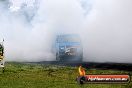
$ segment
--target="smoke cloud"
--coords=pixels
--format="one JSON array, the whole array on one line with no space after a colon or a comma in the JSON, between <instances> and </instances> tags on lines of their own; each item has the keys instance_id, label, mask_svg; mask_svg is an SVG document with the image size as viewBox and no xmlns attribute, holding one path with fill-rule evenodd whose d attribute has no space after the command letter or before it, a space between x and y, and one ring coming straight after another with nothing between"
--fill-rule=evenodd
<instances>
[{"instance_id":1,"label":"smoke cloud","mask_svg":"<svg viewBox=\"0 0 132 88\"><path fill-rule=\"evenodd\" d=\"M0 17L0 39L5 38L5 43L4 41L5 46L6 60L9 61L47 61L56 60L53 51L52 53L52 48L54 41L56 35L61 34L78 34L81 36L83 45L84 53L84 61L103 62L107 62L132 63L132 39L131 41L132 33L132 29L131 31L132 25L132 20L131 16L132 16L131 0L74 0L19 0L1 0L0 3Z\"/></svg>"}]
</instances>

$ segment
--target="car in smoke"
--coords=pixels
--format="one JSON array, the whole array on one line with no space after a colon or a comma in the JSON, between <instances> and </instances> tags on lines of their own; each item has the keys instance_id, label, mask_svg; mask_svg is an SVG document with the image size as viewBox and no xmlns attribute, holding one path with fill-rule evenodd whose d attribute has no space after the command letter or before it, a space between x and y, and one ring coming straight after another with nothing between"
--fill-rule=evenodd
<instances>
[{"instance_id":1,"label":"car in smoke","mask_svg":"<svg viewBox=\"0 0 132 88\"><path fill-rule=\"evenodd\" d=\"M55 49L56 53L56 60L59 61L82 61L83 57L83 49L81 41L81 37L80 39L79 35L75 34L65 34L61 35L57 35L56 37L56 41L55 45L56 51Z\"/></svg>"}]
</instances>

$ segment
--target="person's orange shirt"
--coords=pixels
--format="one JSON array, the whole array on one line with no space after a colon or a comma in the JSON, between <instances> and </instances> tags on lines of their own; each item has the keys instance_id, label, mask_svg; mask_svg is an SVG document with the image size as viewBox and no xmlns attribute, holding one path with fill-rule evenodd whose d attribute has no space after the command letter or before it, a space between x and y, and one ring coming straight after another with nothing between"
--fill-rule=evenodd
<instances>
[{"instance_id":1,"label":"person's orange shirt","mask_svg":"<svg viewBox=\"0 0 132 88\"><path fill-rule=\"evenodd\" d=\"M79 66L79 72L80 76L85 76L85 71L83 67L81 66Z\"/></svg>"}]
</instances>

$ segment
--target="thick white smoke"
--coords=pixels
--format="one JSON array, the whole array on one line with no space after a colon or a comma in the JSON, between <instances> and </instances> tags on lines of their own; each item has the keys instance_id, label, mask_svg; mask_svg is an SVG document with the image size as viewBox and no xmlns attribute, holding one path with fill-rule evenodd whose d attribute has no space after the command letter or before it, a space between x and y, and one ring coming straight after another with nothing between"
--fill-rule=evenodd
<instances>
[{"instance_id":1,"label":"thick white smoke","mask_svg":"<svg viewBox=\"0 0 132 88\"><path fill-rule=\"evenodd\" d=\"M55 58L53 53L51 52L54 39L56 34L71 33L69 34L75 33L80 35L82 39L84 51L84 61L107 62L132 62L131 57L132 59L132 43L131 39L132 35L131 24L132 19L131 16L132 15L131 0L20 0L10 0L11 5L6 2L0 1L0 13L0 34L1 38L5 38L6 60L25 61L37 61L54 60Z\"/></svg>"},{"instance_id":2,"label":"thick white smoke","mask_svg":"<svg viewBox=\"0 0 132 88\"><path fill-rule=\"evenodd\" d=\"M132 53L131 55L132 49L132 43L131 39L132 35L132 29L131 31L132 26L130 25L132 25L131 21L132 21L131 15L132 15L131 0L95 0L91 13L88 15L87 16L87 20L85 20L83 28L84 29L83 31L84 35L87 35L86 43L84 43L87 48L85 48L87 52L85 52L87 59L87 60L105 62L132 62L131 57L132 59Z\"/></svg>"}]
</instances>

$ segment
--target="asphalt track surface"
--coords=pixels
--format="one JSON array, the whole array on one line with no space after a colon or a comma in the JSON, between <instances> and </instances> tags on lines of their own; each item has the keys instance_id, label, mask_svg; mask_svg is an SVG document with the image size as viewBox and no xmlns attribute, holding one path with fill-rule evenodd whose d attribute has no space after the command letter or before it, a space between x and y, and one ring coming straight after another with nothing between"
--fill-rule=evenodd
<instances>
[{"instance_id":1,"label":"asphalt track surface","mask_svg":"<svg viewBox=\"0 0 132 88\"><path fill-rule=\"evenodd\" d=\"M128 71L132 71L132 63L105 63L91 62L67 62L53 61L43 61L39 62L31 62L29 63L34 63L46 65L53 65L68 66L73 66L74 67L82 65L84 67L88 69L97 69L108 70L112 69L110 70L121 70Z\"/></svg>"}]
</instances>

